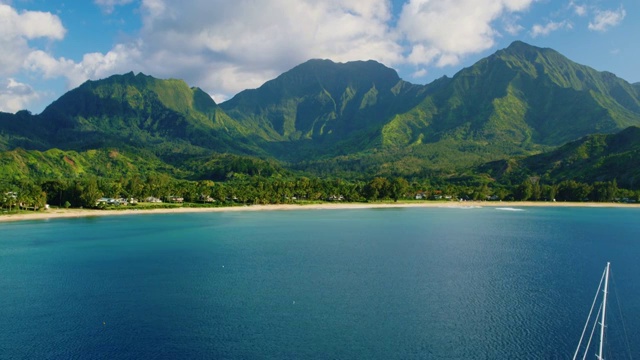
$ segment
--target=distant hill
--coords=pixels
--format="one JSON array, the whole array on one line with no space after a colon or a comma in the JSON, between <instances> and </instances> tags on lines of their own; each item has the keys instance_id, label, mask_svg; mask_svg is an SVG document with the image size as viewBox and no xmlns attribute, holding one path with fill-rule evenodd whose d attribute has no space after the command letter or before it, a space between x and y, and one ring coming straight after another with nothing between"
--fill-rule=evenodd
<instances>
[{"instance_id":1,"label":"distant hill","mask_svg":"<svg viewBox=\"0 0 640 360\"><path fill-rule=\"evenodd\" d=\"M482 166L479 171L488 173L499 180L517 183L531 176L538 176L548 182L559 182L565 180L574 180L589 183L597 181L611 181L616 180L620 186L628 188L637 188L640 184L640 128L633 126L615 134L604 134L588 135L581 139L569 143L553 151L517 160L513 159L493 162Z\"/></svg>"}]
</instances>

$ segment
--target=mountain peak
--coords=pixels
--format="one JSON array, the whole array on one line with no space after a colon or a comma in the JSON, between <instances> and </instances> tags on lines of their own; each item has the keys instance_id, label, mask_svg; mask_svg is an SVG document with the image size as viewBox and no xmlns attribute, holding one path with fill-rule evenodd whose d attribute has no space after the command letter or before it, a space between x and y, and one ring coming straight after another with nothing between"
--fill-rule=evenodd
<instances>
[{"instance_id":1,"label":"mountain peak","mask_svg":"<svg viewBox=\"0 0 640 360\"><path fill-rule=\"evenodd\" d=\"M505 50L515 51L519 50L534 49L541 49L539 48L524 42L520 40L514 40Z\"/></svg>"},{"instance_id":2,"label":"mountain peak","mask_svg":"<svg viewBox=\"0 0 640 360\"><path fill-rule=\"evenodd\" d=\"M533 61L541 55L545 57L550 56L559 56L564 57L553 49L537 47L529 44L518 40L513 42L506 48L502 50L497 51L496 55L501 57L505 56L512 56Z\"/></svg>"},{"instance_id":3,"label":"mountain peak","mask_svg":"<svg viewBox=\"0 0 640 360\"><path fill-rule=\"evenodd\" d=\"M264 84L260 88L252 90L245 90L223 104L227 109L249 100L248 98L259 98L282 99L291 96L302 96L326 91L331 94L339 96L348 88L354 91L367 91L373 87L380 89L390 89L401 81L396 71L382 64L372 60L364 61L355 61L343 63L337 63L327 59L311 59L297 66Z\"/></svg>"},{"instance_id":4,"label":"mountain peak","mask_svg":"<svg viewBox=\"0 0 640 360\"><path fill-rule=\"evenodd\" d=\"M395 85L400 79L396 71L378 62L372 60L364 61L352 61L344 63L337 63L327 59L312 59L295 67L276 78L273 82L293 80L303 80L306 82L314 82L325 88L343 87L345 82L357 86L369 87L373 84L386 84Z\"/></svg>"},{"instance_id":5,"label":"mountain peak","mask_svg":"<svg viewBox=\"0 0 640 360\"><path fill-rule=\"evenodd\" d=\"M124 74L117 74L101 80L90 80L67 93L50 105L43 112L47 114L56 113L66 113L74 115L90 116L101 111L114 112L129 111L138 112L158 104L179 113L188 113L195 110L206 114L216 110L217 106L211 97L198 88L191 88L184 80L172 79L160 79L141 73L128 72Z\"/></svg>"}]
</instances>

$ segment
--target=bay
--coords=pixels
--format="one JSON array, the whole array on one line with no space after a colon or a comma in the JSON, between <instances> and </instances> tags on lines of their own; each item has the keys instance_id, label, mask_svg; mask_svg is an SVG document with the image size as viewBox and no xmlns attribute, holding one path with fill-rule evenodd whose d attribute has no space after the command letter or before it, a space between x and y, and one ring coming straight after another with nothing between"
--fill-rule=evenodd
<instances>
[{"instance_id":1,"label":"bay","mask_svg":"<svg viewBox=\"0 0 640 360\"><path fill-rule=\"evenodd\" d=\"M607 331L611 358L640 355L640 210L619 208L415 208L160 214L0 223L0 358L14 359L166 359L571 359L606 261L611 261L614 281L610 308L611 322ZM623 326L630 343L623 341Z\"/></svg>"}]
</instances>

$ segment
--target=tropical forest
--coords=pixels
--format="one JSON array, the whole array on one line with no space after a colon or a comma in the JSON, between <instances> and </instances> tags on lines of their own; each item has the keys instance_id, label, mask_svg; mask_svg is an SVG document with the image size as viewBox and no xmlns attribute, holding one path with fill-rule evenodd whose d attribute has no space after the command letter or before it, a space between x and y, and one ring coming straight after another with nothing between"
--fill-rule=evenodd
<instances>
[{"instance_id":1,"label":"tropical forest","mask_svg":"<svg viewBox=\"0 0 640 360\"><path fill-rule=\"evenodd\" d=\"M433 201L555 201L635 202L640 200L640 83L631 84L615 75L575 63L553 49L535 47L518 41L449 77L443 77L423 86L400 79L396 71L372 60L343 63L317 59L309 60L254 89L245 90L218 105L209 94L178 79L159 79L140 73L128 73L85 83L61 96L38 115L25 110L14 113L0 113L0 207L6 212L42 209L46 206L84 208L212 206L325 202Z\"/></svg>"}]
</instances>

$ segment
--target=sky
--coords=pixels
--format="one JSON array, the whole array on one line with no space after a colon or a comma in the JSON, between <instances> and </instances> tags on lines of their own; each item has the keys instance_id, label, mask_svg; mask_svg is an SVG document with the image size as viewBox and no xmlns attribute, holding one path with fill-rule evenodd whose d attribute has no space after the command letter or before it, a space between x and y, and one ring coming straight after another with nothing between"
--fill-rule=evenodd
<instances>
[{"instance_id":1,"label":"sky","mask_svg":"<svg viewBox=\"0 0 640 360\"><path fill-rule=\"evenodd\" d=\"M330 59L336 62L373 59L397 70L403 79L416 84L426 84L444 75L449 76L518 40L537 46L553 48L572 60L600 71L609 71L632 83L640 82L640 1L635 0L188 0L0 0L0 111L13 112L25 109L37 114L60 96L84 82L133 71L161 78L179 78L208 92L219 104L245 89L255 88L308 59Z\"/></svg>"}]
</instances>

